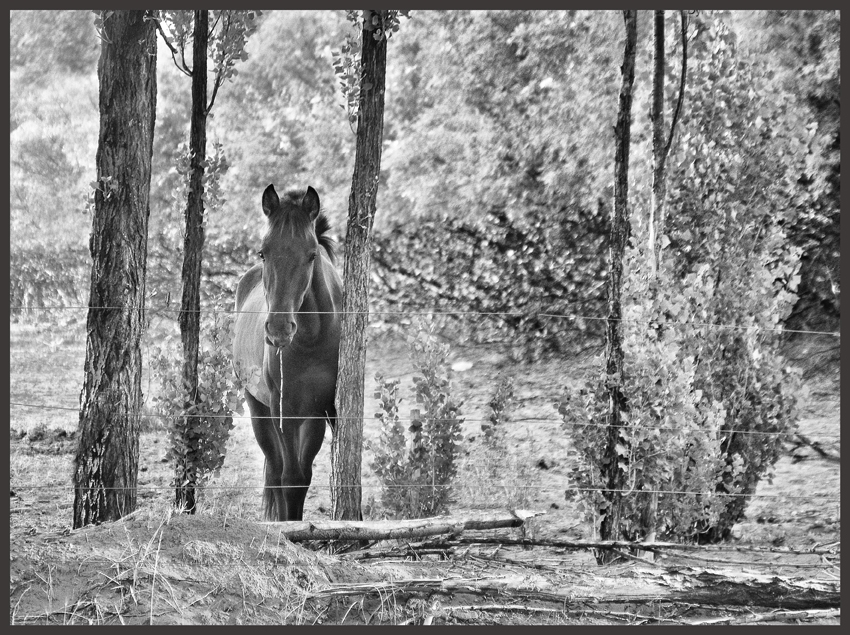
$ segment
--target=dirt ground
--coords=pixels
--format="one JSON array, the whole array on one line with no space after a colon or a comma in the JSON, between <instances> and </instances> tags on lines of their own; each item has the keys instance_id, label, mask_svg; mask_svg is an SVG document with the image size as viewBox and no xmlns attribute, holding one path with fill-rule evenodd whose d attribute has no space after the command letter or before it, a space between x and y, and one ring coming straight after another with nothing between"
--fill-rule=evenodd
<instances>
[{"instance_id":1,"label":"dirt ground","mask_svg":"<svg viewBox=\"0 0 850 635\"><path fill-rule=\"evenodd\" d=\"M165 458L167 435L153 418L140 438L139 510L132 519L71 532L71 462L75 449L84 347L83 329L10 324L10 622L57 623L645 623L654 614L655 622L726 618L744 620L745 608L730 606L711 614L671 605L653 609L642 598L679 585L661 579L658 567L634 562L600 568L587 550L470 547L462 558L366 560L364 556L333 556L290 543L259 522L263 460L247 418L239 416L229 442L224 467L203 493L195 518L171 512L170 470ZM590 537L590 529L563 495L571 465L569 442L553 405L564 385L578 381L592 356L521 364L499 347L454 347L454 386L463 406L465 447L454 492L453 515L481 509L527 509L545 512L520 530L498 530L495 537L573 540ZM833 554L801 555L747 551L718 553L714 562L670 552L664 562L693 584L704 567L731 567L756 585L763 576L813 586L813 593L840 591L840 463L840 379L837 365L828 365L809 377L798 430L813 444L789 445L777 465L773 483L762 482L743 522L734 528L732 546L832 550ZM380 517L378 481L370 467L369 442L377 439L374 373L402 380L402 417L411 402L412 368L404 343L378 336L370 345L367 366L363 499L366 518ZM516 396L509 429L511 453L500 462L496 478L483 453L480 423L490 414L487 405L500 378L513 376ZM329 518L330 431L314 466L314 480L305 507L305 519ZM840 617L831 613L779 619L839 623ZM570 599L591 598L593 603L563 600L561 609L551 604L565 588ZM552 595L535 604L528 588ZM394 580L408 586L381 588ZM356 584L371 586L358 596Z\"/></svg>"}]
</instances>

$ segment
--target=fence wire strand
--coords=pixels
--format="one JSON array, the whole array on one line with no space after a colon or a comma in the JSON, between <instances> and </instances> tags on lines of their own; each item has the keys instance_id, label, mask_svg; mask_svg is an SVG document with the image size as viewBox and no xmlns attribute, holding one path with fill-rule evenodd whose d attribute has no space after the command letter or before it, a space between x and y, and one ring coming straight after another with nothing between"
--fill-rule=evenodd
<instances>
[{"instance_id":1,"label":"fence wire strand","mask_svg":"<svg viewBox=\"0 0 850 635\"><path fill-rule=\"evenodd\" d=\"M577 492L610 492L625 495L657 494L662 495L687 495L700 496L708 498L713 496L735 498L774 498L806 500L813 498L835 499L840 500L840 495L814 492L806 495L787 495L782 493L770 494L718 492L708 491L692 491L640 489L622 490L607 488L595 488L573 487L565 485L522 485L511 483L508 487L525 490ZM175 491L174 485L152 486L94 486L90 487L67 485L15 485L20 490L49 490L54 491L58 489L77 491ZM358 485L350 485L310 484L308 489L407 489L416 488L439 489L449 489L450 485L435 485L428 483L364 484ZM252 485L213 485L195 484L198 490L214 490L231 491L274 489L303 489L308 486L296 485L267 486L262 484ZM503 488L503 485L490 481L478 485L489 485L495 488Z\"/></svg>"},{"instance_id":2,"label":"fence wire strand","mask_svg":"<svg viewBox=\"0 0 850 635\"><path fill-rule=\"evenodd\" d=\"M622 323L647 325L659 327L678 327L711 328L765 332L828 336L840 338L840 332L797 329L789 329L782 327L771 328L753 325L741 325L701 322L663 321L656 320L614 319L607 317L572 314L560 314L544 312L492 312L441 310L370 310L364 311L299 311L294 313L303 315L336 313L341 314L392 315L415 316L461 316L506 317L534 319L545 318L590 321L617 321ZM119 306L93 307L81 305L58 305L33 307L19 306L9 307L15 311L84 310L136 310L135 308ZM217 307L213 308L208 307L186 312L218 314L235 314L239 313L264 314L268 313L275 314L281 312L255 311L242 311ZM166 306L162 307L144 307L143 310L153 313L164 312L180 313L184 310L178 307Z\"/></svg>"},{"instance_id":3,"label":"fence wire strand","mask_svg":"<svg viewBox=\"0 0 850 635\"><path fill-rule=\"evenodd\" d=\"M542 424L551 423L571 427L618 428L638 430L664 430L668 431L691 430L695 432L713 432L694 428L684 428L676 426L636 425L630 424L619 425L600 423L589 423L565 422L560 419L541 418L535 417L523 418L517 417L509 419L511 423ZM305 417L293 416L283 416L253 417L248 414L240 414L235 412L230 415L200 414L180 414L136 413L136 417L144 419L185 419L194 418L213 419L246 418L267 419L276 421L281 420L303 420ZM795 431L779 432L745 430L720 429L713 431L720 435L729 434L734 434L781 437L785 436L793 437ZM79 408L52 406L44 404L29 404L17 402L10 402L10 406L37 409L79 412ZM363 421L363 422L377 420L377 417L358 417L354 416L346 417L337 416L336 419ZM489 422L490 418L471 418L461 417L463 423L480 423ZM833 434L813 433L806 436L818 438L833 438L840 439L841 434ZM410 422L420 420L412 417L395 417L399 422ZM428 419L432 421L439 422L449 421L454 419Z\"/></svg>"}]
</instances>

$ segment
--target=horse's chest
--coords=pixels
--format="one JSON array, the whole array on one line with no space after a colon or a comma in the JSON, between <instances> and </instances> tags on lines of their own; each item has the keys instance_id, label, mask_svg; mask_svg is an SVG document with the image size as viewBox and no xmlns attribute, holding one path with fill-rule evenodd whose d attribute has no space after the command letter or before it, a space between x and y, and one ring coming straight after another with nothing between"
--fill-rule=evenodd
<instances>
[{"instance_id":1,"label":"horse's chest","mask_svg":"<svg viewBox=\"0 0 850 635\"><path fill-rule=\"evenodd\" d=\"M335 399L336 377L336 366L313 361L309 362L295 359L288 360L284 358L282 368L280 384L284 410L299 411L316 409L323 411L332 407Z\"/></svg>"}]
</instances>

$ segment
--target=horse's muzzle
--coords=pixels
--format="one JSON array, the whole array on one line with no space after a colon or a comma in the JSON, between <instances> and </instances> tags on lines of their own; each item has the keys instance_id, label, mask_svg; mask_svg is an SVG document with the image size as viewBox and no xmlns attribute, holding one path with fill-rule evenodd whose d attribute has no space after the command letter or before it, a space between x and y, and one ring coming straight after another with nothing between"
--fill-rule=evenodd
<instances>
[{"instance_id":1,"label":"horse's muzzle","mask_svg":"<svg viewBox=\"0 0 850 635\"><path fill-rule=\"evenodd\" d=\"M265 327L265 343L278 349L286 348L291 343L296 331L297 330L293 327L289 334L275 335L271 334L267 326Z\"/></svg>"}]
</instances>

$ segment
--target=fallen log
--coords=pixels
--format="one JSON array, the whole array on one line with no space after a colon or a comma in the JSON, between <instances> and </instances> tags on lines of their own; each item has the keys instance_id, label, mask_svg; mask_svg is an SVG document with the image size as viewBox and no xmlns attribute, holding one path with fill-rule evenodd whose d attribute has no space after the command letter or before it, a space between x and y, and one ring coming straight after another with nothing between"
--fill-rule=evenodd
<instances>
[{"instance_id":1,"label":"fallen log","mask_svg":"<svg viewBox=\"0 0 850 635\"><path fill-rule=\"evenodd\" d=\"M505 597L551 603L566 608L582 603L627 604L684 603L706 607L747 606L802 611L840 607L840 586L811 581L792 581L770 576L725 576L712 571L692 571L678 575L665 575L665 579L654 584L647 581L633 592L613 592L606 590L591 594L556 588L548 590L523 585L521 581L504 579L415 578L376 582L332 584L311 594L317 598L366 595L385 597L389 594L417 593L468 594Z\"/></svg>"},{"instance_id":2,"label":"fallen log","mask_svg":"<svg viewBox=\"0 0 850 635\"><path fill-rule=\"evenodd\" d=\"M481 513L470 513L462 517L442 516L422 519L367 521L323 520L307 521L272 521L261 523L279 528L283 536L294 542L312 540L326 541L331 540L348 540L352 541L373 540L409 539L446 534L458 534L464 531L521 527L527 519L544 513L524 510L506 510L508 511Z\"/></svg>"},{"instance_id":3,"label":"fallen log","mask_svg":"<svg viewBox=\"0 0 850 635\"><path fill-rule=\"evenodd\" d=\"M597 549L638 549L646 551L665 550L673 550L715 552L726 552L730 551L803 555L840 555L840 550L836 548L813 547L809 549L775 548L769 547L730 545L726 544L710 545L664 542L637 542L618 540L573 540L481 537L471 538L462 537L449 540L423 542L413 548L447 549L461 545L484 544L496 544L504 546L519 546L530 547L535 546L559 548L568 550ZM837 547L841 542L830 543Z\"/></svg>"}]
</instances>

